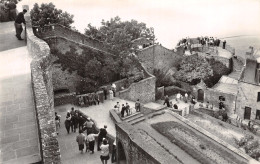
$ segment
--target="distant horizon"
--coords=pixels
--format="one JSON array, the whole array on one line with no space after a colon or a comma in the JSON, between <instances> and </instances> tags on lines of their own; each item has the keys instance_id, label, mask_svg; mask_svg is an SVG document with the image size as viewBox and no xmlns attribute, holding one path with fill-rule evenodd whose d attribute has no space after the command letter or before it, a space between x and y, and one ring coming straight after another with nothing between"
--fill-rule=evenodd
<instances>
[{"instance_id":1,"label":"distant horizon","mask_svg":"<svg viewBox=\"0 0 260 164\"><path fill-rule=\"evenodd\" d=\"M82 33L89 23L96 27L100 27L102 19L109 20L117 15L124 21L134 19L147 25L147 27L153 27L157 41L169 49L173 49L179 40L186 37L211 36L219 38L225 38L250 35L260 36L260 1L256 0L184 0L186 1L178 0L107 0L55 0L53 3L57 8L74 15L74 21L73 26ZM21 8L22 5L28 4L31 10L36 2L39 4L52 2L51 0L22 0L17 6Z\"/></svg>"}]
</instances>

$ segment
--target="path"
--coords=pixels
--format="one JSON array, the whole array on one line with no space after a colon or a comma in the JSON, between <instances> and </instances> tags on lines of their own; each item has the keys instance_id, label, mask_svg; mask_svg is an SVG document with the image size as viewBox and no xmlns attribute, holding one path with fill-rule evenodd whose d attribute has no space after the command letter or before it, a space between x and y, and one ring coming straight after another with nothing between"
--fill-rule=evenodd
<instances>
[{"instance_id":1,"label":"path","mask_svg":"<svg viewBox=\"0 0 260 164\"><path fill-rule=\"evenodd\" d=\"M38 133L32 90L30 64L31 58L29 57L25 41L18 41L15 35L13 24L13 22L9 22L7 23L0 23L0 99L0 163L5 164L25 164L38 162L42 159L40 157Z\"/></svg>"},{"instance_id":2,"label":"path","mask_svg":"<svg viewBox=\"0 0 260 164\"><path fill-rule=\"evenodd\" d=\"M95 153L93 154L88 153L80 154L78 148L78 146L75 140L77 135L78 135L78 131L74 133L67 134L66 130L64 126L64 123L67 111L70 111L72 106L74 107L74 109L82 111L85 114L93 119L97 123L97 127L101 128L105 125L107 125L107 129L108 133L115 137L116 135L115 125L111 118L110 117L109 110L113 109L117 102L119 102L121 106L127 102L131 106L129 107L134 107L134 102L117 98L116 96L113 100L105 100L104 103L100 103L99 105L94 105L87 107L83 107L75 106L69 104L55 107L55 111L60 115L61 115L61 128L59 131L58 141L60 146L62 163L67 164L79 164L83 163L94 164L101 163L101 161L99 157L101 153L96 151L96 146L97 142L95 145ZM111 163L111 158L108 163L109 164Z\"/></svg>"}]
</instances>

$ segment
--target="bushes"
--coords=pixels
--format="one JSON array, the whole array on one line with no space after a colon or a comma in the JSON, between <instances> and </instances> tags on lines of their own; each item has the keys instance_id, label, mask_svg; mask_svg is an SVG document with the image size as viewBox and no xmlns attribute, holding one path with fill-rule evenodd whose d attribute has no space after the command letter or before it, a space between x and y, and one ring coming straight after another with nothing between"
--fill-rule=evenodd
<instances>
[{"instance_id":1,"label":"bushes","mask_svg":"<svg viewBox=\"0 0 260 164\"><path fill-rule=\"evenodd\" d=\"M160 87L163 86L167 87L168 86L174 85L174 83L169 76L166 76L166 75L163 71L159 69L155 69L153 73L153 74L156 78L156 87Z\"/></svg>"}]
</instances>

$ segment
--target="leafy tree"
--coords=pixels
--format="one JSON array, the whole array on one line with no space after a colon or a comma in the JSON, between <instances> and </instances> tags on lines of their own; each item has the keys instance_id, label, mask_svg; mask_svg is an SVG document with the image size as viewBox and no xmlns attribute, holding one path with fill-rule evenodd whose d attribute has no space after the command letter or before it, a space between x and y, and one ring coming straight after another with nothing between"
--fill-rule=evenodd
<instances>
[{"instance_id":1,"label":"leafy tree","mask_svg":"<svg viewBox=\"0 0 260 164\"><path fill-rule=\"evenodd\" d=\"M85 30L85 34L92 37L93 38L102 41L105 46L110 48L115 55L116 55L115 62L113 62L115 68L116 74L120 74L122 78L128 76L130 70L135 66L134 62L135 60L128 54L130 54L135 51L132 48L132 40L142 37L144 37L150 40L154 40L155 38L153 28L147 28L145 23L140 23L135 20L127 21L121 21L121 20L118 16L114 18L112 18L108 21L102 20L100 29L95 27L90 24L88 24L88 26ZM112 68L112 65L108 66Z\"/></svg>"},{"instance_id":2,"label":"leafy tree","mask_svg":"<svg viewBox=\"0 0 260 164\"><path fill-rule=\"evenodd\" d=\"M127 21L121 21L121 20L118 16L114 18L112 18L108 21L106 21L102 20L101 25L102 26L98 29L90 24L88 24L88 26L85 30L85 34L102 41L112 49L116 55L125 57L127 55L131 52L132 45L131 41L138 38L143 37L144 37L150 40L154 40L155 38L153 28L147 28L145 23L140 23L135 20Z\"/></svg>"},{"instance_id":3,"label":"leafy tree","mask_svg":"<svg viewBox=\"0 0 260 164\"><path fill-rule=\"evenodd\" d=\"M0 0L0 3L4 4L7 3L12 3L16 4L22 0Z\"/></svg>"},{"instance_id":4,"label":"leafy tree","mask_svg":"<svg viewBox=\"0 0 260 164\"><path fill-rule=\"evenodd\" d=\"M48 3L44 3L40 6L36 3L35 3L33 8L30 13L31 14L32 24L34 26L38 26L42 27L45 25L58 23L70 28L71 28L71 24L74 22L73 18L74 16L68 13L56 8L54 4L52 3L46 4Z\"/></svg>"},{"instance_id":5,"label":"leafy tree","mask_svg":"<svg viewBox=\"0 0 260 164\"><path fill-rule=\"evenodd\" d=\"M197 55L192 55L186 57L182 60L178 71L174 75L176 79L182 81L187 82L194 85L200 82L200 80L204 80L209 78L209 77L213 76L213 71L210 65L205 58L200 57Z\"/></svg>"}]
</instances>

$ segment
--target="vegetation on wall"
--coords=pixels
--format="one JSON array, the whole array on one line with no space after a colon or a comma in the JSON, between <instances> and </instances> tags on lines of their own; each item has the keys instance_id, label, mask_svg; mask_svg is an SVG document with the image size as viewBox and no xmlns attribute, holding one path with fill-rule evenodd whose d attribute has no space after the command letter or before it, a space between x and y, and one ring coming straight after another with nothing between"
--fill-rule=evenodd
<instances>
[{"instance_id":1,"label":"vegetation on wall","mask_svg":"<svg viewBox=\"0 0 260 164\"><path fill-rule=\"evenodd\" d=\"M53 3L42 3L39 7L38 3L35 3L33 8L30 13L33 27L34 26L38 26L42 27L46 25L53 24L60 24L65 26L71 28L71 24L74 22L73 17L75 17L67 12L63 12L61 9L57 9Z\"/></svg>"},{"instance_id":2,"label":"vegetation on wall","mask_svg":"<svg viewBox=\"0 0 260 164\"><path fill-rule=\"evenodd\" d=\"M10 4L14 3L15 4L16 4L22 0L0 0L0 3L5 4L5 3Z\"/></svg>"},{"instance_id":3,"label":"vegetation on wall","mask_svg":"<svg viewBox=\"0 0 260 164\"><path fill-rule=\"evenodd\" d=\"M190 85L195 85L201 81L199 80L203 80L207 79L213 75L213 71L210 65L205 58L201 57L197 55L190 55L192 56L187 56L183 58L180 64L180 66L178 70L174 75L174 77L178 80L186 82L192 84Z\"/></svg>"},{"instance_id":4,"label":"vegetation on wall","mask_svg":"<svg viewBox=\"0 0 260 164\"><path fill-rule=\"evenodd\" d=\"M192 85L196 85L197 84L202 80L204 81L208 88L209 87L213 87L219 80L222 76L222 75L226 75L230 73L231 70L225 66L222 62L218 61L213 58L208 59L201 57L197 55L193 55L183 58L183 59L178 70L174 75L174 77L178 80L186 82Z\"/></svg>"},{"instance_id":5,"label":"vegetation on wall","mask_svg":"<svg viewBox=\"0 0 260 164\"><path fill-rule=\"evenodd\" d=\"M154 69L153 75L156 77L156 87L160 87L163 86L165 87L170 86L175 84L168 75L167 77L165 73L166 72L161 71L163 70L158 69Z\"/></svg>"}]
</instances>

